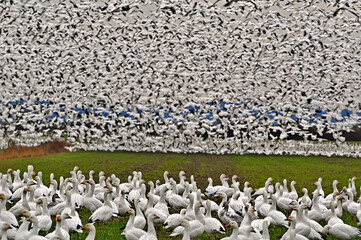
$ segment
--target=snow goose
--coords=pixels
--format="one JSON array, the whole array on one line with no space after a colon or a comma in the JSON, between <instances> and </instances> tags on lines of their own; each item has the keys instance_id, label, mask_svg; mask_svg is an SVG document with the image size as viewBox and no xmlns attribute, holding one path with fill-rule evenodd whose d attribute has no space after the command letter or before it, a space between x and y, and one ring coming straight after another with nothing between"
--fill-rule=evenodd
<instances>
[{"instance_id":1,"label":"snow goose","mask_svg":"<svg viewBox=\"0 0 361 240\"><path fill-rule=\"evenodd\" d=\"M152 213L148 215L147 220L147 225L148 229L146 234L140 237L139 240L157 240L157 235L155 230L153 221L157 218L159 217L153 213Z\"/></svg>"},{"instance_id":2,"label":"snow goose","mask_svg":"<svg viewBox=\"0 0 361 240\"><path fill-rule=\"evenodd\" d=\"M8 210L11 212L16 216L24 210L30 210L30 207L27 200L27 196L28 188L25 188L23 189L22 200L18 202L12 207Z\"/></svg>"},{"instance_id":3,"label":"snow goose","mask_svg":"<svg viewBox=\"0 0 361 240\"><path fill-rule=\"evenodd\" d=\"M47 205L47 197L44 197L39 199L39 200L42 204L43 208L42 214L38 216L37 216L39 231L43 231L47 234L52 225L52 221L50 215Z\"/></svg>"},{"instance_id":4,"label":"snow goose","mask_svg":"<svg viewBox=\"0 0 361 240\"><path fill-rule=\"evenodd\" d=\"M270 224L271 224L272 220L270 217L266 217L262 219L256 219L251 222L251 225L255 231L261 233L263 228L263 223L266 221L268 225L267 224L267 229Z\"/></svg>"},{"instance_id":5,"label":"snow goose","mask_svg":"<svg viewBox=\"0 0 361 240\"><path fill-rule=\"evenodd\" d=\"M193 238L194 238L201 235L204 231L204 223L205 225L204 217L201 213L200 210L201 204L198 200L194 205L195 216L196 218L195 220L189 221L190 227L190 237ZM177 226L170 235L171 237L176 236L183 234L184 228L183 226Z\"/></svg>"},{"instance_id":6,"label":"snow goose","mask_svg":"<svg viewBox=\"0 0 361 240\"><path fill-rule=\"evenodd\" d=\"M287 211L289 211L293 206L290 205L290 204L292 200L293 199L287 198L289 197L284 197L283 187L281 186L280 185L279 192L280 194L278 198L277 199L277 206L281 209ZM290 193L286 194L288 196L289 194Z\"/></svg>"},{"instance_id":7,"label":"snow goose","mask_svg":"<svg viewBox=\"0 0 361 240\"><path fill-rule=\"evenodd\" d=\"M183 219L181 223L181 226L185 227L184 228L182 240L190 240L190 225L188 221L189 220Z\"/></svg>"},{"instance_id":8,"label":"snow goose","mask_svg":"<svg viewBox=\"0 0 361 240\"><path fill-rule=\"evenodd\" d=\"M165 200L165 194L166 188L164 185L162 188L161 186L160 192L160 196L159 201L155 204L154 208L157 209L161 210L162 211L167 215L169 215L169 211L168 206ZM154 194L153 195L154 197Z\"/></svg>"},{"instance_id":9,"label":"snow goose","mask_svg":"<svg viewBox=\"0 0 361 240\"><path fill-rule=\"evenodd\" d=\"M139 207L139 199L136 198L134 201L134 206L136 214L134 220L134 224L133 222L134 227L142 229L144 229L144 228L146 224L146 220L143 213Z\"/></svg>"},{"instance_id":10,"label":"snow goose","mask_svg":"<svg viewBox=\"0 0 361 240\"><path fill-rule=\"evenodd\" d=\"M66 201L64 202L62 202L56 205L51 208L50 209L50 214L51 216L55 216L61 214L62 211L66 208L71 208L71 192L67 190L65 192ZM72 187L68 185L66 189L70 189Z\"/></svg>"},{"instance_id":11,"label":"snow goose","mask_svg":"<svg viewBox=\"0 0 361 240\"><path fill-rule=\"evenodd\" d=\"M339 223L344 223L343 220L338 217L337 216L335 210L335 203L333 202L330 203L331 210L331 214L327 223L327 225L328 225L332 226Z\"/></svg>"},{"instance_id":12,"label":"snow goose","mask_svg":"<svg viewBox=\"0 0 361 240\"><path fill-rule=\"evenodd\" d=\"M313 220L318 221L322 220L323 212L327 211L328 209L323 205L321 203L320 205L318 200L321 196L318 191L318 189L316 189L313 193L312 203L312 207L310 211L308 213L308 217Z\"/></svg>"},{"instance_id":13,"label":"snow goose","mask_svg":"<svg viewBox=\"0 0 361 240\"><path fill-rule=\"evenodd\" d=\"M83 206L90 211L93 212L102 206L102 202L96 198L94 196L95 183L94 180L90 179L88 180L87 180L84 182L88 185L86 186L90 185L89 191L85 194L83 196ZM117 189L119 192L119 185L118 183L118 189ZM117 197L117 194L116 195Z\"/></svg>"},{"instance_id":14,"label":"snow goose","mask_svg":"<svg viewBox=\"0 0 361 240\"><path fill-rule=\"evenodd\" d=\"M18 222L15 216L12 212L6 210L6 196L4 193L0 193L0 221L2 221L6 222L15 228L18 228L19 226Z\"/></svg>"},{"instance_id":15,"label":"snow goose","mask_svg":"<svg viewBox=\"0 0 361 240\"><path fill-rule=\"evenodd\" d=\"M220 176L220 180L222 184L215 194L217 195L218 194L222 192L223 193L227 194L227 197L230 198L232 196L233 192L233 188L230 188L228 182L229 178L224 174L221 174Z\"/></svg>"},{"instance_id":16,"label":"snow goose","mask_svg":"<svg viewBox=\"0 0 361 240\"><path fill-rule=\"evenodd\" d=\"M42 179L42 172L38 172L38 175L34 178L36 181L36 187L34 191L34 195L36 199L37 198L44 196L47 196L49 192L49 188L44 185Z\"/></svg>"},{"instance_id":17,"label":"snow goose","mask_svg":"<svg viewBox=\"0 0 361 240\"><path fill-rule=\"evenodd\" d=\"M260 240L270 240L269 229L268 230L270 222L268 221L263 221L262 226L262 236Z\"/></svg>"},{"instance_id":18,"label":"snow goose","mask_svg":"<svg viewBox=\"0 0 361 240\"><path fill-rule=\"evenodd\" d=\"M14 192L18 189L24 186L23 183L20 178L20 171L19 169L13 172L14 176L13 186L12 191Z\"/></svg>"},{"instance_id":19,"label":"snow goose","mask_svg":"<svg viewBox=\"0 0 361 240\"><path fill-rule=\"evenodd\" d=\"M291 224L288 230L284 233L280 239L281 240L308 240L308 238L300 234L296 233L296 218L294 216L290 215L288 218Z\"/></svg>"},{"instance_id":20,"label":"snow goose","mask_svg":"<svg viewBox=\"0 0 361 240\"><path fill-rule=\"evenodd\" d=\"M361 226L361 204L359 204L359 207L356 214L357 222L357 226Z\"/></svg>"},{"instance_id":21,"label":"snow goose","mask_svg":"<svg viewBox=\"0 0 361 240\"><path fill-rule=\"evenodd\" d=\"M353 193L354 196L358 195L357 194L355 183L355 181L359 180L360 179L356 177L352 177L350 180L350 185L348 189L347 190Z\"/></svg>"},{"instance_id":22,"label":"snow goose","mask_svg":"<svg viewBox=\"0 0 361 240\"><path fill-rule=\"evenodd\" d=\"M322 178L319 178L318 181L316 181L313 185L317 186L316 187L316 189L321 197L322 197L322 201L324 199L325 195L325 194L322 187Z\"/></svg>"},{"instance_id":23,"label":"snow goose","mask_svg":"<svg viewBox=\"0 0 361 240\"><path fill-rule=\"evenodd\" d=\"M38 233L39 229L38 228L38 218L37 220L36 216L32 216L26 221L30 221L32 223L33 227L31 231L30 230L29 238L27 239L32 240L45 240L48 239L42 236L39 236Z\"/></svg>"},{"instance_id":24,"label":"snow goose","mask_svg":"<svg viewBox=\"0 0 361 240\"><path fill-rule=\"evenodd\" d=\"M159 223L163 224L169 215L166 214L161 210L154 208L153 203L153 194L151 193L149 193L147 194L149 199L148 202L145 213L144 214L147 218L150 213L154 213L157 217L158 218L154 219L154 223Z\"/></svg>"},{"instance_id":25,"label":"snow goose","mask_svg":"<svg viewBox=\"0 0 361 240\"><path fill-rule=\"evenodd\" d=\"M204 225L204 229L208 236L214 234L220 233L225 234L226 232L226 231L221 223L218 219L212 217L211 214L211 204L210 200L207 200L206 203L206 215L204 218L205 223Z\"/></svg>"},{"instance_id":26,"label":"snow goose","mask_svg":"<svg viewBox=\"0 0 361 240\"><path fill-rule=\"evenodd\" d=\"M172 208L177 209L179 209L186 208L189 203L189 200L184 198L177 194L176 189L176 185L174 181L172 181L171 184L171 193L169 196L168 202Z\"/></svg>"},{"instance_id":27,"label":"snow goose","mask_svg":"<svg viewBox=\"0 0 361 240\"><path fill-rule=\"evenodd\" d=\"M130 216L125 228L124 233L125 236L127 240L137 240L142 236L146 234L147 233L143 230L135 227L134 225L135 211L132 209L130 209L126 211L125 214L129 214Z\"/></svg>"},{"instance_id":28,"label":"snow goose","mask_svg":"<svg viewBox=\"0 0 361 240\"><path fill-rule=\"evenodd\" d=\"M333 192L329 194L325 197L325 201L329 201L328 202L334 199L335 194L340 192L339 191L337 188L337 185L340 183L336 180L334 180L332 184L333 190Z\"/></svg>"},{"instance_id":29,"label":"snow goose","mask_svg":"<svg viewBox=\"0 0 361 240\"><path fill-rule=\"evenodd\" d=\"M246 215L245 215L243 220L240 225L239 230L239 235L249 236L249 239L259 239L261 236L262 235L258 232L254 231L253 227L251 225L252 221L256 219L257 218L255 214L254 206L250 205L247 204L245 207L246 211ZM248 228L251 227L251 229Z\"/></svg>"},{"instance_id":30,"label":"snow goose","mask_svg":"<svg viewBox=\"0 0 361 240\"><path fill-rule=\"evenodd\" d=\"M255 190L255 193L254 191L253 196L256 196L263 195L263 191L265 190L273 193L273 186L271 185L273 180L272 178L268 178L265 183L265 186L261 188Z\"/></svg>"},{"instance_id":31,"label":"snow goose","mask_svg":"<svg viewBox=\"0 0 361 240\"><path fill-rule=\"evenodd\" d=\"M296 181L291 181L290 185L291 189L290 193L289 191L289 195L288 197L293 200L297 200L298 198L298 194L296 190L295 185L297 185Z\"/></svg>"},{"instance_id":32,"label":"snow goose","mask_svg":"<svg viewBox=\"0 0 361 240\"><path fill-rule=\"evenodd\" d=\"M204 190L204 194L208 197L212 197L216 194L217 190L221 187L219 186L213 186L213 179L209 177L208 180L208 185L206 189Z\"/></svg>"},{"instance_id":33,"label":"snow goose","mask_svg":"<svg viewBox=\"0 0 361 240\"><path fill-rule=\"evenodd\" d=\"M354 202L354 196L352 192L346 189L345 193L348 198L345 202L343 208L353 216L351 217L355 216L359 208L360 203L358 203Z\"/></svg>"},{"instance_id":34,"label":"snow goose","mask_svg":"<svg viewBox=\"0 0 361 240\"><path fill-rule=\"evenodd\" d=\"M156 195L155 186L155 185L153 181L148 181L148 185L150 186L149 191L150 192L153 194L153 198L154 204L157 204L159 202L160 198L160 190Z\"/></svg>"},{"instance_id":35,"label":"snow goose","mask_svg":"<svg viewBox=\"0 0 361 240\"><path fill-rule=\"evenodd\" d=\"M28 230L29 228L30 222L26 220L26 219L30 217L30 212L26 210L23 210L19 215L21 218L22 223L19 228L17 232L15 234L15 239L23 240L27 240L30 233Z\"/></svg>"},{"instance_id":36,"label":"snow goose","mask_svg":"<svg viewBox=\"0 0 361 240\"><path fill-rule=\"evenodd\" d=\"M221 202L218 209L217 213L218 217L223 224L227 224L231 222L231 221L235 221L240 224L241 224L242 220L242 217L237 214L231 209L231 211L229 211L227 200L227 196L225 193L221 193L217 196L221 198Z\"/></svg>"},{"instance_id":37,"label":"snow goose","mask_svg":"<svg viewBox=\"0 0 361 240\"><path fill-rule=\"evenodd\" d=\"M50 239L67 239L67 235L65 234L64 236L64 231L62 231L61 224L61 222L62 220L60 215L57 215L55 219L56 223L56 226L54 231L46 235L45 238Z\"/></svg>"},{"instance_id":38,"label":"snow goose","mask_svg":"<svg viewBox=\"0 0 361 240\"><path fill-rule=\"evenodd\" d=\"M0 192L1 193L5 195L6 199L9 199L12 195L12 193L10 189L9 188L7 178L7 174L4 174L1 179Z\"/></svg>"},{"instance_id":39,"label":"snow goose","mask_svg":"<svg viewBox=\"0 0 361 240\"><path fill-rule=\"evenodd\" d=\"M269 211L267 216L271 217L272 219L271 225L272 224L276 226L288 226L288 224L286 220L286 216L281 212L276 209L277 201L273 194L268 198L272 199L272 203Z\"/></svg>"},{"instance_id":40,"label":"snow goose","mask_svg":"<svg viewBox=\"0 0 361 240\"><path fill-rule=\"evenodd\" d=\"M1 233L0 231L1 235L1 240L5 240L9 239L7 237L7 231L10 229L12 229L12 226L9 224L5 222L0 221Z\"/></svg>"},{"instance_id":41,"label":"snow goose","mask_svg":"<svg viewBox=\"0 0 361 240\"><path fill-rule=\"evenodd\" d=\"M89 232L86 238L84 239L87 240L95 240L96 233L96 229L94 225L92 224L94 223L88 223L82 227L82 230L88 230Z\"/></svg>"},{"instance_id":42,"label":"snow goose","mask_svg":"<svg viewBox=\"0 0 361 240\"><path fill-rule=\"evenodd\" d=\"M181 194L179 195L183 194L183 193L185 189L185 179L186 181L185 173L184 171L180 171L179 174L179 183L176 185L178 194Z\"/></svg>"},{"instance_id":43,"label":"snow goose","mask_svg":"<svg viewBox=\"0 0 361 240\"><path fill-rule=\"evenodd\" d=\"M238 223L234 221L231 221L230 223L226 225L226 227L230 227L232 228L232 232L230 236L228 237L223 238L220 240L237 240L238 238L239 229L238 227Z\"/></svg>"},{"instance_id":44,"label":"snow goose","mask_svg":"<svg viewBox=\"0 0 361 240\"><path fill-rule=\"evenodd\" d=\"M146 197L146 188L145 184L141 184L140 187L140 194L139 198L134 198L137 199L138 199L138 204L139 208L143 211L145 211L145 208L147 204L148 200Z\"/></svg>"},{"instance_id":45,"label":"snow goose","mask_svg":"<svg viewBox=\"0 0 361 240\"><path fill-rule=\"evenodd\" d=\"M257 209L257 212L261 215L265 217L267 216L269 211L271 207L271 206L268 202L268 194L266 190L263 193L262 198L263 196L263 200L262 205L261 203Z\"/></svg>"},{"instance_id":46,"label":"snow goose","mask_svg":"<svg viewBox=\"0 0 361 240\"><path fill-rule=\"evenodd\" d=\"M343 240L355 238L357 237L361 237L361 232L359 229L343 223L339 223L332 226L328 225L325 226L322 232L325 235L331 235L338 239L342 239Z\"/></svg>"},{"instance_id":47,"label":"snow goose","mask_svg":"<svg viewBox=\"0 0 361 240\"><path fill-rule=\"evenodd\" d=\"M63 213L67 213L70 217L70 218L64 220L64 224L66 225L69 232L73 232L82 233L82 223L78 213L75 209L75 207L76 203L74 202L71 203L71 208L66 208L62 211L62 215Z\"/></svg>"},{"instance_id":48,"label":"snow goose","mask_svg":"<svg viewBox=\"0 0 361 240\"><path fill-rule=\"evenodd\" d=\"M312 205L312 201L308 195L308 190L307 188L303 188L302 191L303 195L302 197L298 199L298 202L299 204L304 203L308 206L311 206Z\"/></svg>"},{"instance_id":49,"label":"snow goose","mask_svg":"<svg viewBox=\"0 0 361 240\"><path fill-rule=\"evenodd\" d=\"M127 211L131 207L130 203L126 200L125 193L125 191L124 190L120 190L119 196L118 198L118 194L114 195L116 196L114 200L113 201L117 206L118 207L118 211L120 214L121 215ZM119 187L119 183L114 183L117 190L115 191L118 191Z\"/></svg>"},{"instance_id":50,"label":"snow goose","mask_svg":"<svg viewBox=\"0 0 361 240\"><path fill-rule=\"evenodd\" d=\"M282 197L289 198L289 192L287 184L287 180L285 179L283 179L283 193L281 195Z\"/></svg>"},{"instance_id":51,"label":"snow goose","mask_svg":"<svg viewBox=\"0 0 361 240\"><path fill-rule=\"evenodd\" d=\"M195 219L194 206L194 195L190 194L188 196L189 202L188 207L187 205L186 212L184 218L190 221Z\"/></svg>"},{"instance_id":52,"label":"snow goose","mask_svg":"<svg viewBox=\"0 0 361 240\"><path fill-rule=\"evenodd\" d=\"M104 202L103 206L95 210L91 216L89 217L89 221L90 223L99 222L107 222L113 215L113 209L108 197L108 195L113 191L108 189L104 192Z\"/></svg>"},{"instance_id":53,"label":"snow goose","mask_svg":"<svg viewBox=\"0 0 361 240\"><path fill-rule=\"evenodd\" d=\"M164 221L163 227L167 229L171 229L172 230L180 225L184 218L186 213L186 209L181 209L180 214L176 213L169 215L165 222Z\"/></svg>"},{"instance_id":54,"label":"snow goose","mask_svg":"<svg viewBox=\"0 0 361 240\"><path fill-rule=\"evenodd\" d=\"M231 198L229 202L229 207L235 211L233 212L235 212L240 215L242 214L242 212L244 205L242 201L238 201L239 195L240 197L240 192L234 192L234 193Z\"/></svg>"}]
</instances>

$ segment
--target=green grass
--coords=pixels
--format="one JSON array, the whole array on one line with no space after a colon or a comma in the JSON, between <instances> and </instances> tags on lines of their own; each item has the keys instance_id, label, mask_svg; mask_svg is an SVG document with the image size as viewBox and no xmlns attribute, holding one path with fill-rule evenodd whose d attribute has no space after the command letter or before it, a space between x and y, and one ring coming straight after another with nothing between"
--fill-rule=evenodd
<instances>
[{"instance_id":1,"label":"green grass","mask_svg":"<svg viewBox=\"0 0 361 240\"><path fill-rule=\"evenodd\" d=\"M127 177L135 170L142 171L144 180L153 180L160 179L163 183L163 172L168 169L170 176L178 180L178 174L180 170L185 170L187 177L194 175L199 187L203 190L207 185L207 178L212 177L215 184L219 184L219 177L222 172L230 176L235 174L240 177L242 186L244 181L250 181L255 188L262 187L267 177L271 177L276 181L280 182L285 178L289 181L294 180L298 183L297 188L299 192L303 187L307 187L310 192L316 188L312 185L319 177L323 177L323 186L326 193L330 193L332 181L336 179L341 183L339 187L347 186L348 179L354 176L360 177L361 162L359 158L333 157L329 158L325 157L281 156L247 155L223 155L187 154L140 153L118 152L73 152L38 158L2 160L0 162L0 172L6 172L8 168L19 169L23 172L30 163L34 166L35 171L43 171L45 184L49 179L49 174L54 173L57 179L61 176L68 177L75 164L86 174L92 169L97 172L104 171L108 176L114 173L123 181L127 181ZM97 229L97 239L122 239L120 227L125 226L127 220L117 218L105 225L101 223L96 225ZM276 239L285 232L285 228L270 228L271 239ZM87 221L90 213L82 209L81 215L84 225ZM356 227L356 222L351 220L350 215L344 214L344 221ZM158 235L160 239L168 239L169 233L165 233L163 229ZM86 234L81 234L78 239L85 239ZM206 235L196 239L209 239ZM326 239L333 239L331 236Z\"/></svg>"}]
</instances>

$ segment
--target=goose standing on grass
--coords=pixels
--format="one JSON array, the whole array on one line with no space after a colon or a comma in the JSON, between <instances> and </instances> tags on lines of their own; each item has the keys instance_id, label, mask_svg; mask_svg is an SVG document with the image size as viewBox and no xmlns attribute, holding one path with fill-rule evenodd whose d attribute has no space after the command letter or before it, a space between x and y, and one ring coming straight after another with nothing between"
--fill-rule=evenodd
<instances>
[{"instance_id":1,"label":"goose standing on grass","mask_svg":"<svg viewBox=\"0 0 361 240\"><path fill-rule=\"evenodd\" d=\"M51 218L47 205L47 197L44 197L39 199L39 200L42 204L43 208L42 214L37 216L38 222L39 231L43 231L47 234L52 225L52 221Z\"/></svg>"},{"instance_id":2,"label":"goose standing on grass","mask_svg":"<svg viewBox=\"0 0 361 240\"><path fill-rule=\"evenodd\" d=\"M87 240L95 240L96 233L96 229L94 225L92 223L88 223L82 227L82 230L88 230L89 232L86 238L84 239Z\"/></svg>"},{"instance_id":3,"label":"goose standing on grass","mask_svg":"<svg viewBox=\"0 0 361 240\"><path fill-rule=\"evenodd\" d=\"M109 194L112 193L112 190L107 189L104 193L104 202L103 206L95 210L91 216L89 218L89 223L100 222L107 222L113 215L113 209L108 197Z\"/></svg>"},{"instance_id":4,"label":"goose standing on grass","mask_svg":"<svg viewBox=\"0 0 361 240\"><path fill-rule=\"evenodd\" d=\"M59 215L57 215L55 219L56 225L55 230L52 232L46 235L45 238L50 239L50 240L53 239L64 239L64 240L66 239L66 235L63 235L63 232L61 228L61 216Z\"/></svg>"},{"instance_id":5,"label":"goose standing on grass","mask_svg":"<svg viewBox=\"0 0 361 240\"><path fill-rule=\"evenodd\" d=\"M126 211L125 214L129 214L129 216L130 216L125 228L124 232L123 232L127 240L137 240L142 236L146 234L147 233L143 230L134 226L135 211L132 209L130 209Z\"/></svg>"},{"instance_id":6,"label":"goose standing on grass","mask_svg":"<svg viewBox=\"0 0 361 240\"><path fill-rule=\"evenodd\" d=\"M220 240L238 240L238 234L239 232L238 223L234 221L232 221L226 225L226 227L230 227L232 228L232 232L230 236L228 237L223 238Z\"/></svg>"},{"instance_id":7,"label":"goose standing on grass","mask_svg":"<svg viewBox=\"0 0 361 240\"><path fill-rule=\"evenodd\" d=\"M94 196L95 183L94 180L90 179L88 180L87 180L84 182L88 185L86 186L90 185L89 191L85 194L83 196L83 206L89 210L89 211L94 212L94 211L102 206L102 202L96 198ZM118 183L118 187L119 189L119 185Z\"/></svg>"},{"instance_id":8,"label":"goose standing on grass","mask_svg":"<svg viewBox=\"0 0 361 240\"><path fill-rule=\"evenodd\" d=\"M335 203L333 202L330 203L331 210L331 214L327 223L327 225L333 226L333 225L341 223L344 223L342 219L338 217L337 216L335 210Z\"/></svg>"},{"instance_id":9,"label":"goose standing on grass","mask_svg":"<svg viewBox=\"0 0 361 240\"><path fill-rule=\"evenodd\" d=\"M146 224L146 220L143 213L139 207L139 199L136 198L134 201L134 206L136 214L134 220L134 224L133 222L134 227L141 229L145 229L144 228Z\"/></svg>"},{"instance_id":10,"label":"goose standing on grass","mask_svg":"<svg viewBox=\"0 0 361 240\"><path fill-rule=\"evenodd\" d=\"M336 180L334 180L332 184L333 192L329 194L325 197L325 201L329 201L328 202L332 200L333 200L333 199L335 195L335 194L339 194L339 190L337 189L337 185L340 183Z\"/></svg>"},{"instance_id":11,"label":"goose standing on grass","mask_svg":"<svg viewBox=\"0 0 361 240\"><path fill-rule=\"evenodd\" d=\"M296 181L291 181L290 185L291 189L290 193L289 191L289 195L288 197L293 200L297 200L298 198L298 194L296 190L295 185L297 185Z\"/></svg>"},{"instance_id":12,"label":"goose standing on grass","mask_svg":"<svg viewBox=\"0 0 361 240\"><path fill-rule=\"evenodd\" d=\"M274 196L274 194L273 194L268 198L272 199L272 204L269 211L267 216L272 218L272 220L271 224L275 225L276 226L288 226L288 224L286 220L286 216L281 212L276 209L277 204L276 199Z\"/></svg>"},{"instance_id":13,"label":"goose standing on grass","mask_svg":"<svg viewBox=\"0 0 361 240\"><path fill-rule=\"evenodd\" d=\"M0 193L0 221L3 221L9 223L12 227L16 228L20 227L19 226L18 222L14 214L9 211L6 210L6 195L2 193Z\"/></svg>"},{"instance_id":14,"label":"goose standing on grass","mask_svg":"<svg viewBox=\"0 0 361 240\"><path fill-rule=\"evenodd\" d=\"M290 215L288 218L288 220L291 224L288 230L284 233L280 239L281 240L308 240L308 238L302 235L297 233L296 230L296 218L294 216Z\"/></svg>"},{"instance_id":15,"label":"goose standing on grass","mask_svg":"<svg viewBox=\"0 0 361 240\"><path fill-rule=\"evenodd\" d=\"M42 236L39 236L38 233L39 229L38 228L38 220L36 216L32 216L26 221L30 221L32 223L33 227L30 232L29 238L27 239L32 240L45 240L48 239Z\"/></svg>"},{"instance_id":16,"label":"goose standing on grass","mask_svg":"<svg viewBox=\"0 0 361 240\"><path fill-rule=\"evenodd\" d=\"M158 216L153 213L152 213L148 215L147 220L147 225L148 229L146 234L140 237L139 240L157 240L157 235L154 226L154 221L157 217Z\"/></svg>"},{"instance_id":17,"label":"goose standing on grass","mask_svg":"<svg viewBox=\"0 0 361 240\"><path fill-rule=\"evenodd\" d=\"M184 228L184 230L182 240L190 240L190 225L188 220L184 219L183 219L181 223L181 226L185 227Z\"/></svg>"},{"instance_id":18,"label":"goose standing on grass","mask_svg":"<svg viewBox=\"0 0 361 240\"><path fill-rule=\"evenodd\" d=\"M207 200L206 203L206 215L204 218L205 223L204 225L204 229L208 236L211 235L219 233L225 234L226 232L226 231L221 223L218 219L212 217L211 214L211 204L210 200Z\"/></svg>"},{"instance_id":19,"label":"goose standing on grass","mask_svg":"<svg viewBox=\"0 0 361 240\"><path fill-rule=\"evenodd\" d=\"M30 217L30 212L26 210L23 210L19 215L21 218L22 223L19 228L17 232L15 234L15 239L18 240L27 240L29 236L30 232L28 231L30 223L30 222L26 220L26 219Z\"/></svg>"},{"instance_id":20,"label":"goose standing on grass","mask_svg":"<svg viewBox=\"0 0 361 240\"><path fill-rule=\"evenodd\" d=\"M361 237L361 232L359 229L346 224L340 223L339 223L332 226L328 225L325 226L322 232L322 234L327 235L331 235L338 239L345 240L354 238L359 237Z\"/></svg>"},{"instance_id":21,"label":"goose standing on grass","mask_svg":"<svg viewBox=\"0 0 361 240\"><path fill-rule=\"evenodd\" d=\"M164 221L163 227L166 229L170 229L172 230L180 225L185 217L186 211L186 209L181 209L180 214L176 213L169 215L165 222Z\"/></svg>"},{"instance_id":22,"label":"goose standing on grass","mask_svg":"<svg viewBox=\"0 0 361 240\"><path fill-rule=\"evenodd\" d=\"M304 203L308 206L311 206L312 205L312 201L308 194L308 190L307 188L303 188L302 191L303 195L302 197L298 199L298 202L299 204Z\"/></svg>"},{"instance_id":23,"label":"goose standing on grass","mask_svg":"<svg viewBox=\"0 0 361 240\"><path fill-rule=\"evenodd\" d=\"M12 207L8 210L11 212L16 216L23 211L26 210L30 211L30 207L27 200L27 196L28 188L25 188L23 189L22 200L18 202Z\"/></svg>"},{"instance_id":24,"label":"goose standing on grass","mask_svg":"<svg viewBox=\"0 0 361 240\"><path fill-rule=\"evenodd\" d=\"M344 209L352 215L352 218L356 215L359 208L360 203L358 203L354 202L354 196L353 192L348 190L344 188L346 196L348 196L348 201L347 199L344 203Z\"/></svg>"},{"instance_id":25,"label":"goose standing on grass","mask_svg":"<svg viewBox=\"0 0 361 240\"><path fill-rule=\"evenodd\" d=\"M194 238L203 234L204 230L204 223L205 225L204 217L200 211L201 203L198 201L196 201L194 205L195 216L196 218L195 220L189 221L190 227L190 237L193 238ZM172 234L170 234L171 237L175 236L182 235L185 227L179 226L173 230Z\"/></svg>"},{"instance_id":26,"label":"goose standing on grass","mask_svg":"<svg viewBox=\"0 0 361 240\"><path fill-rule=\"evenodd\" d=\"M9 224L5 222L0 221L1 233L1 240L5 240L9 239L7 237L7 231L10 229L12 229L12 226Z\"/></svg>"}]
</instances>

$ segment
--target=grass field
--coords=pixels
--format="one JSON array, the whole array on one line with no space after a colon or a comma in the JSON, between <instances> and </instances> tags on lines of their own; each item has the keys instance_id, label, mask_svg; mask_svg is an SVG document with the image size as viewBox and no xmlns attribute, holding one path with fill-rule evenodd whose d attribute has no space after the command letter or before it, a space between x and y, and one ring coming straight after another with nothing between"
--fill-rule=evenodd
<instances>
[{"instance_id":1,"label":"grass field","mask_svg":"<svg viewBox=\"0 0 361 240\"><path fill-rule=\"evenodd\" d=\"M361 158L349 158L339 157L329 158L325 157L279 156L247 155L222 155L188 154L138 153L118 152L76 152L58 154L45 157L20 159L0 160L0 172L6 172L8 168L19 169L23 172L30 163L34 166L35 171L42 171L44 175L44 182L48 181L50 172L54 173L57 180L60 176L69 177L68 173L76 164L86 175L89 170L103 171L108 175L114 173L122 181L126 181L128 176L135 170L142 171L144 180L154 180L159 179L163 182L163 172L168 169L170 176L178 180L178 174L180 170L185 170L187 178L193 175L202 191L207 185L207 178L212 177L215 184L220 184L219 177L222 172L230 176L235 174L239 176L242 186L244 181L250 181L255 188L262 187L269 176L280 182L285 178L289 181L294 180L299 184L295 187L300 192L303 187L307 187L311 192L316 188L312 185L319 177L323 177L323 186L326 193L330 193L332 181L336 179L342 184L338 187L347 186L348 179L354 176L360 177ZM117 218L105 225L97 223L97 239L123 239L120 228L126 225L126 219ZM275 228L270 227L271 239L277 239L287 229ZM349 214L344 214L344 222L356 226L356 222L351 220ZM90 213L81 209L81 215L85 225ZM162 231L158 234L159 239L168 239L169 234ZM81 234L79 239L85 239L86 234ZM200 239L209 239L205 234ZM326 239L333 239L331 236Z\"/></svg>"}]
</instances>

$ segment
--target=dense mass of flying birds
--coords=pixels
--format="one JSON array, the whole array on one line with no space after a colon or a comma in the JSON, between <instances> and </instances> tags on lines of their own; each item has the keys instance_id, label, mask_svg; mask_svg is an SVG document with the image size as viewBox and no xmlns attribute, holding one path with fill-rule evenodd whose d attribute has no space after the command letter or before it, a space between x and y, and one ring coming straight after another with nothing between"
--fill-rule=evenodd
<instances>
[{"instance_id":1,"label":"dense mass of flying birds","mask_svg":"<svg viewBox=\"0 0 361 240\"><path fill-rule=\"evenodd\" d=\"M300 197L295 187L296 182L292 180L289 187L286 179L273 185L273 178L268 178L263 188L253 189L247 180L242 190L237 175L229 179L224 173L220 177L221 185L213 185L213 178L208 178L209 185L202 191L198 188L193 174L187 182L184 171L179 172L179 181L169 177L169 173L164 171L164 181L145 182L141 172L134 172L128 178L128 182L123 183L113 174L107 177L103 171L99 172L99 180L92 179L95 172L91 170L88 178L77 166L70 172L71 177L66 178L62 177L57 181L54 177L54 173L50 175L50 186L43 185L41 172L35 173L32 165L28 165L28 171L23 173L22 179L20 170L14 171L10 169L1 175L0 200L0 239L58 239L65 240L70 239L69 234L73 232L81 233L85 229L89 230L86 240L93 240L96 235L96 224L100 222L106 223L114 217L130 216L121 233L129 240L157 239L157 233L162 226L170 236L182 236L183 240L191 239L206 233L210 236L217 234L226 234L226 226L233 228L231 235L222 239L232 240L241 239L270 239L268 228L271 226L288 228L280 239L321 239L329 234L339 239L349 239L361 236L361 230L343 222L341 218L345 211L351 214L353 221L357 221L357 226L361 226L361 212L360 197L356 203L357 190L355 185L356 177L349 179L348 186L338 190L338 180L333 181L333 193L325 194L322 187L322 177L313 184L317 187L312 193L303 187ZM88 222L84 226L78 214L79 209L86 209L91 212ZM55 219L55 231L49 231L53 225L52 219ZM11 203L11 208L6 208L6 202ZM324 226L320 225L321 221L325 222Z\"/></svg>"},{"instance_id":2,"label":"dense mass of flying birds","mask_svg":"<svg viewBox=\"0 0 361 240\"><path fill-rule=\"evenodd\" d=\"M359 1L330 0L300 1L261 0L169 1L138 0L127 3L114 0L100 1L87 0L51 1L26 0L28 1L1 1L0 6L0 64L1 68L0 119L0 148L7 148L9 140L24 145L35 145L51 139L65 139L74 144L74 149L99 150L158 151L224 153L268 153L287 154L292 146L297 145L295 155L303 153L360 156L360 149L346 143L344 134L359 130L361 116L360 53L361 29L359 16L361 8ZM309 140L323 141L326 134L332 137L333 144L309 144ZM287 141L271 142L275 140L288 140L295 137L305 141L296 143Z\"/></svg>"}]
</instances>

